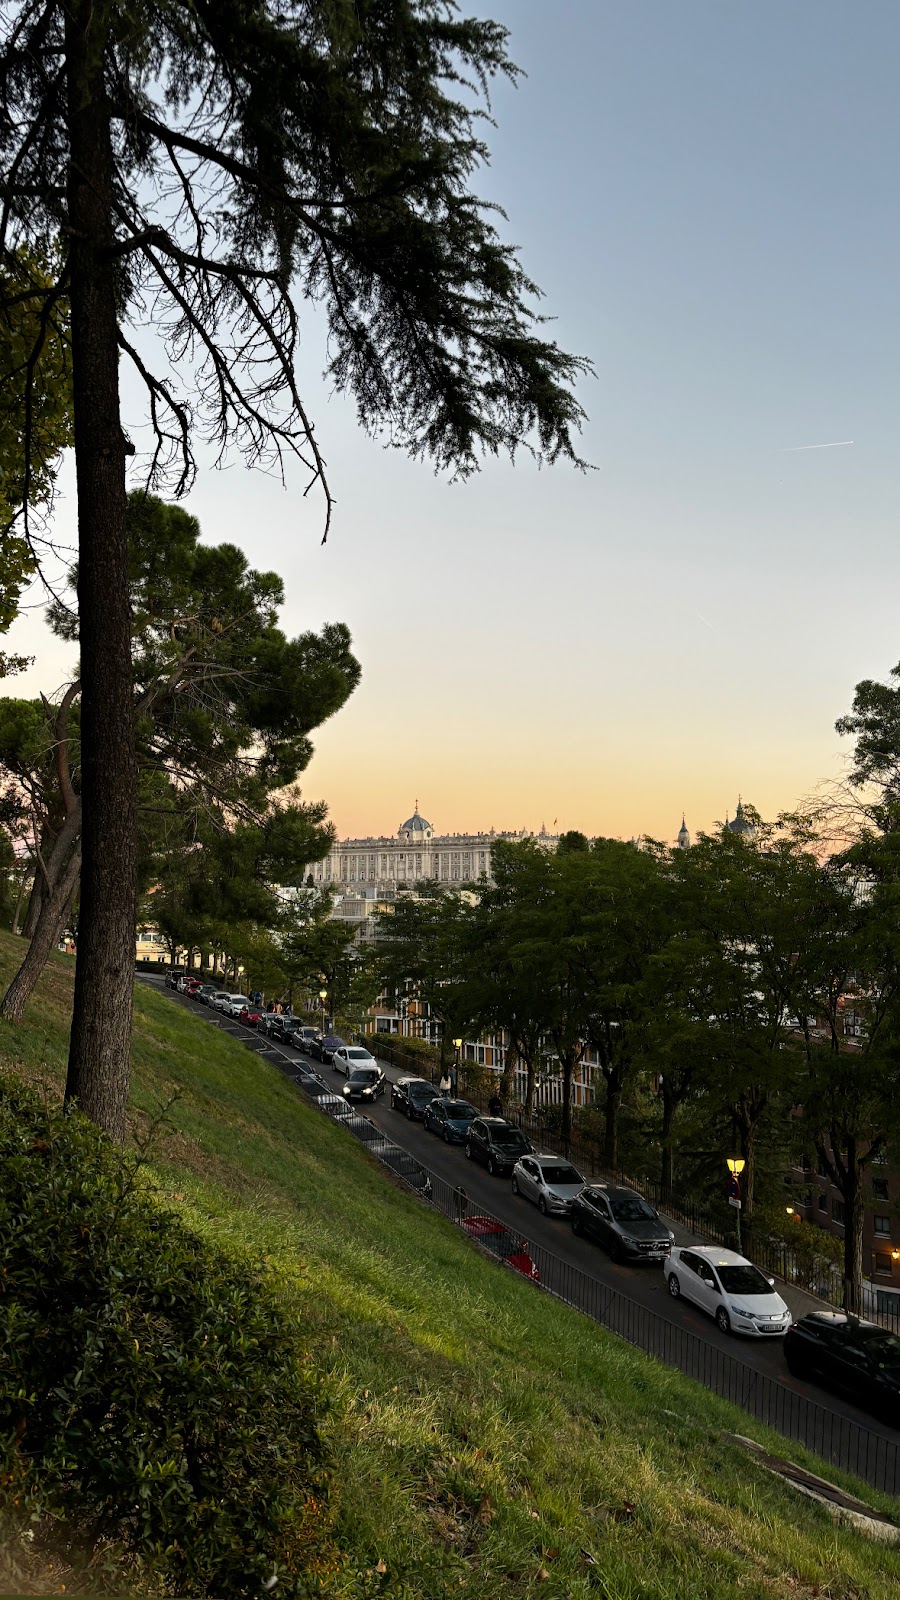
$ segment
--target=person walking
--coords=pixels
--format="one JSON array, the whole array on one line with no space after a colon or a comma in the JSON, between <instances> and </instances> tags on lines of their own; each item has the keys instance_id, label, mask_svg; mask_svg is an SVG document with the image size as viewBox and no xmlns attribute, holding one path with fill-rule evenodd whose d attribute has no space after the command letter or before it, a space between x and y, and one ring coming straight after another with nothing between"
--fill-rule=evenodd
<instances>
[{"instance_id":1,"label":"person walking","mask_svg":"<svg viewBox=\"0 0 900 1600\"><path fill-rule=\"evenodd\" d=\"M490 1115L496 1117L503 1117L503 1108L501 1099L497 1090L495 1088L489 1100L488 1110Z\"/></svg>"},{"instance_id":2,"label":"person walking","mask_svg":"<svg viewBox=\"0 0 900 1600\"><path fill-rule=\"evenodd\" d=\"M439 1092L441 1096L445 1097L451 1094L452 1088L452 1079L450 1069L445 1066L442 1070L441 1077L439 1081Z\"/></svg>"}]
</instances>

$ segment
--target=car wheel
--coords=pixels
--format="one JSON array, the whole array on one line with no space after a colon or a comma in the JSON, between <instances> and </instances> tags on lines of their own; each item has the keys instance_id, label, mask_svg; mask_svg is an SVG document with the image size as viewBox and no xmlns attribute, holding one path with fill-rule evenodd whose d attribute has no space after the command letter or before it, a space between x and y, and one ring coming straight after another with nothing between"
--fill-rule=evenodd
<instances>
[{"instance_id":1,"label":"car wheel","mask_svg":"<svg viewBox=\"0 0 900 1600\"><path fill-rule=\"evenodd\" d=\"M731 1330L731 1324L728 1312L724 1306L720 1306L716 1312L715 1318L717 1326L723 1334L728 1334Z\"/></svg>"},{"instance_id":2,"label":"car wheel","mask_svg":"<svg viewBox=\"0 0 900 1600\"><path fill-rule=\"evenodd\" d=\"M449 1143L450 1141L449 1131L444 1127L443 1134L443 1138L445 1143Z\"/></svg>"},{"instance_id":3,"label":"car wheel","mask_svg":"<svg viewBox=\"0 0 900 1600\"><path fill-rule=\"evenodd\" d=\"M580 1237L582 1232L581 1221L579 1215L574 1211L571 1218L571 1226L573 1234Z\"/></svg>"},{"instance_id":4,"label":"car wheel","mask_svg":"<svg viewBox=\"0 0 900 1600\"><path fill-rule=\"evenodd\" d=\"M406 1110L406 1115L408 1120L413 1120L413 1111L411 1105L407 1105Z\"/></svg>"},{"instance_id":5,"label":"car wheel","mask_svg":"<svg viewBox=\"0 0 900 1600\"><path fill-rule=\"evenodd\" d=\"M471 1144L467 1142L465 1146L465 1154L467 1159L472 1160L473 1158L473 1154Z\"/></svg>"},{"instance_id":6,"label":"car wheel","mask_svg":"<svg viewBox=\"0 0 900 1600\"><path fill-rule=\"evenodd\" d=\"M546 1216L547 1214L547 1206L546 1201L543 1195L540 1195L538 1202L538 1207L540 1214Z\"/></svg>"},{"instance_id":7,"label":"car wheel","mask_svg":"<svg viewBox=\"0 0 900 1600\"><path fill-rule=\"evenodd\" d=\"M511 1182L512 1193L517 1196L520 1194L520 1190L517 1178L513 1175Z\"/></svg>"},{"instance_id":8,"label":"car wheel","mask_svg":"<svg viewBox=\"0 0 900 1600\"><path fill-rule=\"evenodd\" d=\"M495 1163L493 1157L489 1155L487 1163L487 1170L489 1175L494 1176L496 1171Z\"/></svg>"},{"instance_id":9,"label":"car wheel","mask_svg":"<svg viewBox=\"0 0 900 1600\"><path fill-rule=\"evenodd\" d=\"M675 1273L671 1273L667 1280L667 1286L670 1296L674 1299L680 1298L681 1294L680 1283Z\"/></svg>"},{"instance_id":10,"label":"car wheel","mask_svg":"<svg viewBox=\"0 0 900 1600\"><path fill-rule=\"evenodd\" d=\"M608 1253L612 1262L619 1263L623 1260L623 1253L621 1243L615 1235L612 1235L609 1241L608 1248Z\"/></svg>"}]
</instances>

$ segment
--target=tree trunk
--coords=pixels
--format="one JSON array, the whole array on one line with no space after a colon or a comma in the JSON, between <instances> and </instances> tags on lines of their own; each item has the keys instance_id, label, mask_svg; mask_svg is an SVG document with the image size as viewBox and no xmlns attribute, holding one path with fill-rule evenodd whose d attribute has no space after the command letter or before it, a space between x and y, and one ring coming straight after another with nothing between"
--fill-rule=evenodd
<instances>
[{"instance_id":1,"label":"tree trunk","mask_svg":"<svg viewBox=\"0 0 900 1600\"><path fill-rule=\"evenodd\" d=\"M845 1173L842 1194L845 1209L844 1224L844 1307L849 1313L860 1314L862 1307L862 1255L864 1210L861 1191L861 1179L855 1138L847 1139L844 1158Z\"/></svg>"},{"instance_id":2,"label":"tree trunk","mask_svg":"<svg viewBox=\"0 0 900 1600\"><path fill-rule=\"evenodd\" d=\"M505 1052L503 1069L498 1090L501 1099L505 1105L510 1101L515 1077L515 1070L521 1058L515 1045L510 1041Z\"/></svg>"},{"instance_id":3,"label":"tree trunk","mask_svg":"<svg viewBox=\"0 0 900 1600\"><path fill-rule=\"evenodd\" d=\"M663 1107L662 1118L662 1140L660 1181L663 1196L671 1196L674 1184L674 1156L673 1139L674 1123L678 1102L677 1097L663 1075L662 1092Z\"/></svg>"},{"instance_id":4,"label":"tree trunk","mask_svg":"<svg viewBox=\"0 0 900 1600\"><path fill-rule=\"evenodd\" d=\"M20 917L30 877L33 879L33 873L36 868L36 862L34 867L30 867L23 871L11 926L11 930L14 935L20 935Z\"/></svg>"},{"instance_id":5,"label":"tree trunk","mask_svg":"<svg viewBox=\"0 0 900 1600\"><path fill-rule=\"evenodd\" d=\"M530 1054L526 1061L526 1088L525 1111L527 1115L532 1116L536 1089L536 1080L537 1074L535 1060Z\"/></svg>"},{"instance_id":6,"label":"tree trunk","mask_svg":"<svg viewBox=\"0 0 900 1600\"><path fill-rule=\"evenodd\" d=\"M564 1155L569 1156L571 1136L571 1106L575 1059L571 1054L566 1054L562 1059L563 1073L562 1138Z\"/></svg>"},{"instance_id":7,"label":"tree trunk","mask_svg":"<svg viewBox=\"0 0 900 1600\"><path fill-rule=\"evenodd\" d=\"M612 1175L618 1170L618 1140L619 1118L624 1078L624 1072L621 1066L616 1065L604 1070L606 1085L605 1124L603 1161L605 1170Z\"/></svg>"},{"instance_id":8,"label":"tree trunk","mask_svg":"<svg viewBox=\"0 0 900 1600\"><path fill-rule=\"evenodd\" d=\"M104 74L110 22L109 0L71 0L64 13L70 150L67 191L74 428L79 533L78 586L82 695L81 725L83 824L83 859L74 1000L66 1094L117 1141L123 1139L128 1095L136 923L136 769L125 479L126 441L122 432L118 381L117 268L110 250L114 242L111 138Z\"/></svg>"},{"instance_id":9,"label":"tree trunk","mask_svg":"<svg viewBox=\"0 0 900 1600\"><path fill-rule=\"evenodd\" d=\"M0 1012L6 1021L21 1022L27 1002L59 938L78 889L81 861L80 841L76 845L66 869L43 904L41 914L27 952L5 995Z\"/></svg>"}]
</instances>

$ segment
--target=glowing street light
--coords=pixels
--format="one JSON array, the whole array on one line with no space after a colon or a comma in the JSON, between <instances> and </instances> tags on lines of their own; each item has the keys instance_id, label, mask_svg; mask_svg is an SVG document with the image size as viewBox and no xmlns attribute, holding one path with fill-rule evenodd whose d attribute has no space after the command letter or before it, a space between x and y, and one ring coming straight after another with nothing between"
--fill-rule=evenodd
<instances>
[{"instance_id":1,"label":"glowing street light","mask_svg":"<svg viewBox=\"0 0 900 1600\"><path fill-rule=\"evenodd\" d=\"M325 1003L327 996L327 990L323 988L319 992L319 996L321 1004L322 1016L322 1033L325 1034Z\"/></svg>"},{"instance_id":2,"label":"glowing street light","mask_svg":"<svg viewBox=\"0 0 900 1600\"><path fill-rule=\"evenodd\" d=\"M741 1230L741 1214L742 1204L739 1178L745 1167L746 1163L744 1158L736 1157L727 1157L726 1162L730 1175L728 1202L736 1211L736 1222L737 1244L738 1253L742 1253Z\"/></svg>"}]
</instances>

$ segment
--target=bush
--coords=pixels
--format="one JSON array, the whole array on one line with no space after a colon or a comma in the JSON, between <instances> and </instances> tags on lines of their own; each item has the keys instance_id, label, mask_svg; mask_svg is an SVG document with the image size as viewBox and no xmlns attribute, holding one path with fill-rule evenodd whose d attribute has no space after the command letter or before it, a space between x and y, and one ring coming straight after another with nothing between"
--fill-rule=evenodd
<instances>
[{"instance_id":1,"label":"bush","mask_svg":"<svg viewBox=\"0 0 900 1600\"><path fill-rule=\"evenodd\" d=\"M56 1540L82 1546L108 1539L138 1558L169 1588L181 1594L255 1595L276 1571L279 1596L321 1592L320 1579L330 1565L325 1461L316 1421L321 1399L279 1290L261 1269L227 1258L195 1235L153 1198L138 1161L118 1151L81 1114L46 1109L30 1091L6 1086L0 1097L0 1461L6 1487L3 1532L7 1539L56 1521Z\"/></svg>"}]
</instances>

